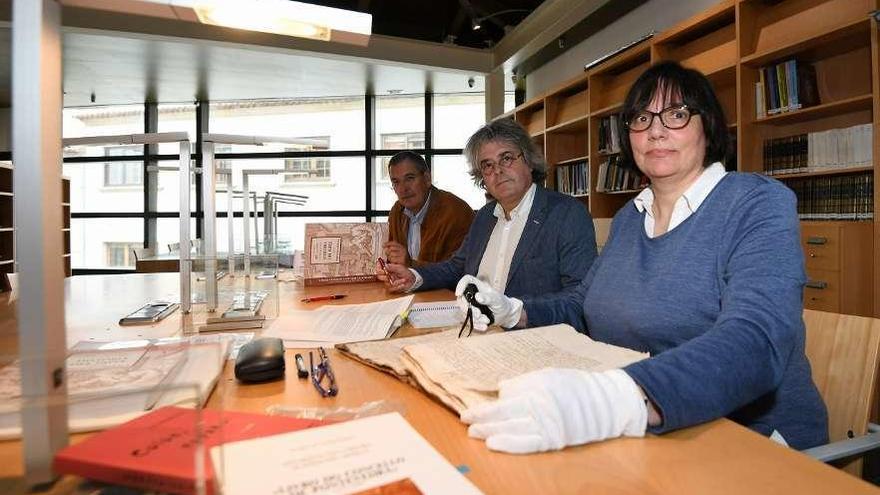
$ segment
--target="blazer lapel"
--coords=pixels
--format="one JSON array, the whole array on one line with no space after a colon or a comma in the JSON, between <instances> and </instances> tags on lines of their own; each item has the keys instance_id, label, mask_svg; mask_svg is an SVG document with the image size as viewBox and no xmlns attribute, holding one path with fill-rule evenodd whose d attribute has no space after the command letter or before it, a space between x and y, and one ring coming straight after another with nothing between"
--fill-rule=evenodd
<instances>
[{"instance_id":1,"label":"blazer lapel","mask_svg":"<svg viewBox=\"0 0 880 495\"><path fill-rule=\"evenodd\" d=\"M545 220L547 204L546 190L539 185L536 189L532 207L521 237L514 254L508 274L507 285L509 286L510 282L527 255L539 238L540 232Z\"/></svg>"},{"instance_id":2,"label":"blazer lapel","mask_svg":"<svg viewBox=\"0 0 880 495\"><path fill-rule=\"evenodd\" d=\"M494 215L494 206L497 202L493 201L486 207L486 210L482 210L477 215L473 222L480 222L486 224L472 230L479 236L475 239L475 247L480 256L468 257L468 262L465 268L466 273L475 276L477 275L481 261L483 257L491 235L497 222L497 218ZM488 215L481 215L485 211Z\"/></svg>"}]
</instances>

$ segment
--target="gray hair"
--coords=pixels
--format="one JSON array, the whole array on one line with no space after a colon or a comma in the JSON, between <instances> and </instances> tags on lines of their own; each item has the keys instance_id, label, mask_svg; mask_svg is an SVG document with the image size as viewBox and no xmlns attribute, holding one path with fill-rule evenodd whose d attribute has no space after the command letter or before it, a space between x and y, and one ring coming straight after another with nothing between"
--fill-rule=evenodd
<instances>
[{"instance_id":1,"label":"gray hair","mask_svg":"<svg viewBox=\"0 0 880 495\"><path fill-rule=\"evenodd\" d=\"M542 183L546 176L547 165L543 154L534 143L528 133L521 125L510 118L505 118L489 122L476 131L469 139L464 149L464 153L469 164L469 174L474 182L478 187L485 188L485 184L480 169L479 156L480 151L484 145L490 142L503 142L516 147L520 149L523 155L523 160L531 170L533 183Z\"/></svg>"}]
</instances>

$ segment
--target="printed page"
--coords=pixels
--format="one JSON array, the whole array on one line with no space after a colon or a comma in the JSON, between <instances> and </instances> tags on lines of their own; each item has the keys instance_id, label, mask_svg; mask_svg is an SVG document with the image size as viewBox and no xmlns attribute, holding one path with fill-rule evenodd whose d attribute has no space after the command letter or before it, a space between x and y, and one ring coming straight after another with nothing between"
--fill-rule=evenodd
<instances>
[{"instance_id":1,"label":"printed page","mask_svg":"<svg viewBox=\"0 0 880 495\"><path fill-rule=\"evenodd\" d=\"M405 366L425 389L439 387L458 398L467 406L471 406L470 400L484 400L497 390L498 382L527 372L547 367L572 368L596 371L618 368L647 357L648 355L620 347L596 342L566 324L523 330L513 331L447 342L438 345L431 343L418 344L404 347L404 364L417 363L419 367Z\"/></svg>"},{"instance_id":2,"label":"printed page","mask_svg":"<svg viewBox=\"0 0 880 495\"><path fill-rule=\"evenodd\" d=\"M382 487L374 493L400 493L391 489L414 484L417 490L403 493L475 494L482 493L446 460L397 413L389 413L305 430L227 444L210 449L211 457L223 493L227 495L250 495L256 493L307 493L315 495L352 493Z\"/></svg>"},{"instance_id":3,"label":"printed page","mask_svg":"<svg viewBox=\"0 0 880 495\"><path fill-rule=\"evenodd\" d=\"M408 318L411 325L415 328L430 328L451 326L462 323L463 319L455 300L448 301L421 303L413 304L409 311Z\"/></svg>"},{"instance_id":4,"label":"printed page","mask_svg":"<svg viewBox=\"0 0 880 495\"><path fill-rule=\"evenodd\" d=\"M277 317L261 336L277 337L287 341L314 341L336 343L382 339L386 338L400 314L406 311L411 303L413 296L409 296L376 303L330 306L325 306L315 311L296 311Z\"/></svg>"}]
</instances>

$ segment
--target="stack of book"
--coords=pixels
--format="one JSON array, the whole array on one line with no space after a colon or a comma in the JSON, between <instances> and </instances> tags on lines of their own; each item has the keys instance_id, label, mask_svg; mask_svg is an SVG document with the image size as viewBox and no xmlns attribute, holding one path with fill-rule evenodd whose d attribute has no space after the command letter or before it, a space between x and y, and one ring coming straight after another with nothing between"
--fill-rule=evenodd
<instances>
[{"instance_id":1,"label":"stack of book","mask_svg":"<svg viewBox=\"0 0 880 495\"><path fill-rule=\"evenodd\" d=\"M596 191L607 193L612 192L633 191L642 189L648 185L648 178L634 168L621 167L618 155L608 156L604 162L600 164L597 180Z\"/></svg>"},{"instance_id":2,"label":"stack of book","mask_svg":"<svg viewBox=\"0 0 880 495\"><path fill-rule=\"evenodd\" d=\"M873 219L873 173L866 173L825 177L814 177L784 181L796 193L799 218L803 220L864 220Z\"/></svg>"},{"instance_id":3,"label":"stack of book","mask_svg":"<svg viewBox=\"0 0 880 495\"><path fill-rule=\"evenodd\" d=\"M817 85L815 68L809 64L793 59L763 67L759 71L759 80L755 85L755 98L756 114L758 118L799 109L819 104L819 97Z\"/></svg>"},{"instance_id":4,"label":"stack of book","mask_svg":"<svg viewBox=\"0 0 880 495\"><path fill-rule=\"evenodd\" d=\"M578 162L564 164L556 166L556 188L558 192L571 195L586 195L589 191L588 163L586 159Z\"/></svg>"},{"instance_id":5,"label":"stack of book","mask_svg":"<svg viewBox=\"0 0 880 495\"><path fill-rule=\"evenodd\" d=\"M869 123L838 129L833 129L765 140L763 147L763 171L769 175L814 172L836 169L872 166L873 160L872 144L873 140L873 126Z\"/></svg>"}]
</instances>

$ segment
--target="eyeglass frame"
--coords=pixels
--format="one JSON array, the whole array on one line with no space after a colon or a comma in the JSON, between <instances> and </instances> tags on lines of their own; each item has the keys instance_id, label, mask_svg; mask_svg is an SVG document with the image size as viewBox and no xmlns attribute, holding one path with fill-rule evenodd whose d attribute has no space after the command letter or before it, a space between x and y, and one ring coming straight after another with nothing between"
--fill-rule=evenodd
<instances>
[{"instance_id":1,"label":"eyeglass frame","mask_svg":"<svg viewBox=\"0 0 880 495\"><path fill-rule=\"evenodd\" d=\"M312 350L309 355L311 374L311 379L314 386L322 397L335 397L338 393L338 388L332 368L331 369L329 358L323 348L319 346L318 351L320 361L317 366L314 363ZM329 385L326 389L321 384L325 377L329 377Z\"/></svg>"},{"instance_id":2,"label":"eyeglass frame","mask_svg":"<svg viewBox=\"0 0 880 495\"><path fill-rule=\"evenodd\" d=\"M672 130L677 130L682 129L688 126L693 116L700 114L699 110L692 108L685 104L675 104L662 109L658 112L653 112L649 110L641 110L637 112L628 120L625 123L626 128L632 133L644 132L648 130L652 127L655 117L659 119L663 127ZM663 114L673 109L686 110L688 113L688 117L683 125L676 127L669 126L663 117ZM652 117L644 129L632 129L631 124L632 119L641 114L648 114Z\"/></svg>"},{"instance_id":3,"label":"eyeglass frame","mask_svg":"<svg viewBox=\"0 0 880 495\"><path fill-rule=\"evenodd\" d=\"M498 161L484 160L478 163L481 176L486 177L489 171L494 174L501 169L509 169L517 159L524 157L524 154L521 150L518 154L508 151L503 153ZM510 157L508 160L508 153Z\"/></svg>"}]
</instances>

